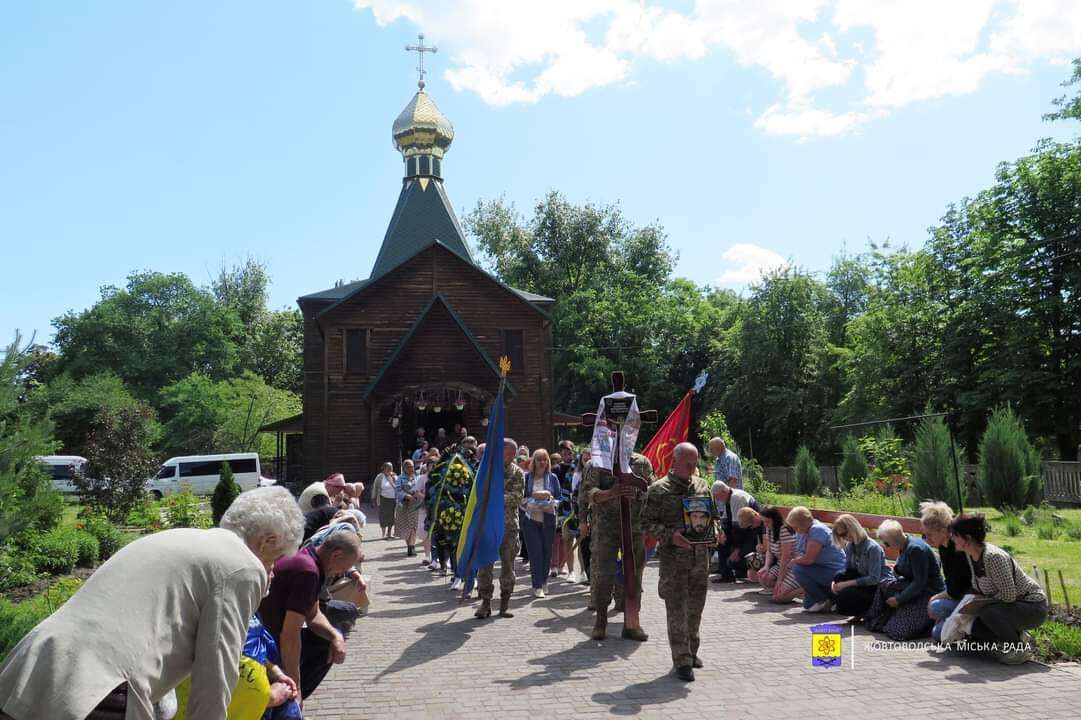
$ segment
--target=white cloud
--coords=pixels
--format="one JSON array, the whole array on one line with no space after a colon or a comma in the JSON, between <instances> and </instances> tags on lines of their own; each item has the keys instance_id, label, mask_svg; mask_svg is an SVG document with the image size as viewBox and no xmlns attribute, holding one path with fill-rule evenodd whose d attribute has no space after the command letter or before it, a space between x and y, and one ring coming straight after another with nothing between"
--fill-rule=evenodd
<instances>
[{"instance_id":1,"label":"white cloud","mask_svg":"<svg viewBox=\"0 0 1081 720\"><path fill-rule=\"evenodd\" d=\"M715 53L744 67L765 70L778 84L775 98L757 115L755 126L769 134L806 138L845 134L872 119L916 102L975 92L990 74L1023 73L1040 63L1063 63L1081 51L1081 11L1076 0L700 0L671 7L660 0L456 0L353 0L358 9L370 11L380 26L402 21L424 31L450 57L442 74L455 89L474 92L492 106L537 102L548 95L573 96L610 84L632 85L636 62L691 62Z\"/></svg>"},{"instance_id":2,"label":"white cloud","mask_svg":"<svg viewBox=\"0 0 1081 720\"><path fill-rule=\"evenodd\" d=\"M726 268L717 281L720 286L733 286L744 285L758 281L765 274L788 266L789 262L782 256L774 251L754 244L746 243L738 243L730 246L722 253L721 257Z\"/></svg>"}]
</instances>

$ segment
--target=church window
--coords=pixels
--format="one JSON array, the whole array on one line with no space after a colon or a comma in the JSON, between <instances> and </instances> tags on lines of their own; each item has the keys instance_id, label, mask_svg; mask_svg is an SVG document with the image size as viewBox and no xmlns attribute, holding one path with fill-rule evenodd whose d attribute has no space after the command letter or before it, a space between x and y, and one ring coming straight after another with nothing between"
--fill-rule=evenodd
<instances>
[{"instance_id":1,"label":"church window","mask_svg":"<svg viewBox=\"0 0 1081 720\"><path fill-rule=\"evenodd\" d=\"M512 373L520 372L524 370L523 330L503 330L503 354L510 359Z\"/></svg>"},{"instance_id":2,"label":"church window","mask_svg":"<svg viewBox=\"0 0 1081 720\"><path fill-rule=\"evenodd\" d=\"M367 329L345 329L344 355L345 355L343 364L347 374L366 375L368 370L367 345Z\"/></svg>"}]
</instances>

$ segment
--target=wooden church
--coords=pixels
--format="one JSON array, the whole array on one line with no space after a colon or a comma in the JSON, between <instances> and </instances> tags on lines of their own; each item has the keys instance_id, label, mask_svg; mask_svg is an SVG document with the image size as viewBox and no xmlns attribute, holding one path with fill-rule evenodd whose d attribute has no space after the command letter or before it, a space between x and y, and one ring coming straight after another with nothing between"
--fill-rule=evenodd
<instances>
[{"instance_id":1,"label":"wooden church","mask_svg":"<svg viewBox=\"0 0 1081 720\"><path fill-rule=\"evenodd\" d=\"M443 427L449 436L460 425L482 440L499 381L498 360L504 354L512 360L507 389L507 435L532 447L548 447L553 440L551 299L509 287L477 265L444 189L444 159L455 134L451 124L426 92L422 75L418 91L393 123L393 140L405 163L401 190L369 278L298 298L304 321L303 417L292 419L302 432L302 462L291 456L290 465L302 469L305 484L339 470L350 481L370 482L386 460L398 464L415 449L419 427L432 439Z\"/></svg>"}]
</instances>

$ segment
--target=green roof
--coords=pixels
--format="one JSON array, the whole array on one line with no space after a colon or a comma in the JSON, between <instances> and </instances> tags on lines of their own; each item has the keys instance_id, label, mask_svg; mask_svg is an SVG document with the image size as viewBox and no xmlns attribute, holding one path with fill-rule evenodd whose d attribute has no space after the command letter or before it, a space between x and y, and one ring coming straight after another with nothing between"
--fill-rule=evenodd
<instances>
[{"instance_id":1,"label":"green roof","mask_svg":"<svg viewBox=\"0 0 1081 720\"><path fill-rule=\"evenodd\" d=\"M433 240L438 240L450 249L471 263L475 263L461 228L455 216L440 180L436 179L406 178L403 183L400 195L370 277L374 279L388 272L429 246Z\"/></svg>"}]
</instances>

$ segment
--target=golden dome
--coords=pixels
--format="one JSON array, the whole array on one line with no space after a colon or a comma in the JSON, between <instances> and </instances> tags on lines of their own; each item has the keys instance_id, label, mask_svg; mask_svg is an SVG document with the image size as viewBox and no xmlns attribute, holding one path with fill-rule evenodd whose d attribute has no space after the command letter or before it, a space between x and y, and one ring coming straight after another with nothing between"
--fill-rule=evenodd
<instances>
[{"instance_id":1,"label":"golden dome","mask_svg":"<svg viewBox=\"0 0 1081 720\"><path fill-rule=\"evenodd\" d=\"M430 155L441 160L454 138L453 127L450 122L440 111L422 87L395 120L392 130L395 147L407 158L417 155Z\"/></svg>"}]
</instances>

